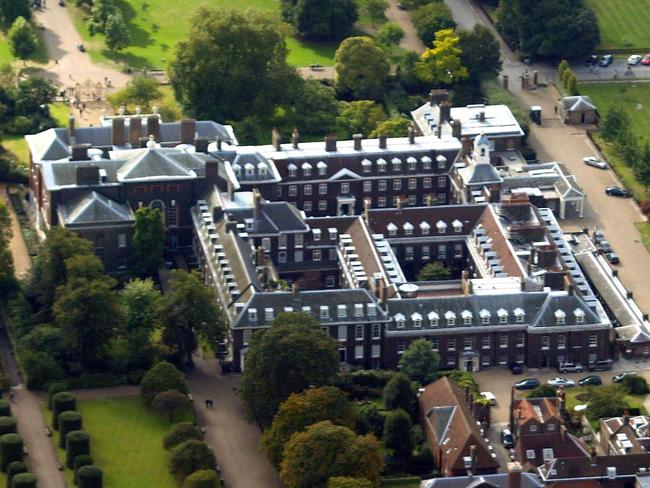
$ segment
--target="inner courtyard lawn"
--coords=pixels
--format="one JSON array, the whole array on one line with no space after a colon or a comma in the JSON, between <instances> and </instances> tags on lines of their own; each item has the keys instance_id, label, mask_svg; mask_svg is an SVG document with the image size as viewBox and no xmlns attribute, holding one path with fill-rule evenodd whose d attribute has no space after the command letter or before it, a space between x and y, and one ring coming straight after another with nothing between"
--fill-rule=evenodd
<instances>
[{"instance_id":1,"label":"inner courtyard lawn","mask_svg":"<svg viewBox=\"0 0 650 488\"><path fill-rule=\"evenodd\" d=\"M102 34L90 37L83 12L74 6L74 2L67 2L75 23L94 62L114 62L135 69L147 68L164 69L172 58L175 44L186 37L192 15L201 6L207 6L218 9L229 8L238 8L243 9L252 7L279 15L279 0L210 0L156 0L155 2L147 0L118 0L117 4L121 9L128 26L131 37L131 45L120 53L112 53L105 46ZM296 66L308 66L313 63L328 66L332 65L338 42L307 42L288 37L287 42L289 51L288 62Z\"/></svg>"},{"instance_id":2,"label":"inner courtyard lawn","mask_svg":"<svg viewBox=\"0 0 650 488\"><path fill-rule=\"evenodd\" d=\"M650 40L647 23L644 14L650 10L650 0L586 0L586 5L594 11L597 17L601 35L600 49L650 48ZM638 54L645 54L643 51Z\"/></svg>"}]
</instances>

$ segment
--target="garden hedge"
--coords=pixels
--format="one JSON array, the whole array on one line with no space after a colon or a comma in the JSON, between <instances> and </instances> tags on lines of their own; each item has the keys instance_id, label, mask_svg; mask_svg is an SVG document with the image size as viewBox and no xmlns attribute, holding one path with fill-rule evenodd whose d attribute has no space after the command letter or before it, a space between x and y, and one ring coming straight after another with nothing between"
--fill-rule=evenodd
<instances>
[{"instance_id":1,"label":"garden hedge","mask_svg":"<svg viewBox=\"0 0 650 488\"><path fill-rule=\"evenodd\" d=\"M79 455L74 458L73 466L74 464L74 484L77 485L78 481L77 475L78 471L81 467L94 464L92 456L88 455Z\"/></svg>"},{"instance_id":2,"label":"garden hedge","mask_svg":"<svg viewBox=\"0 0 650 488\"><path fill-rule=\"evenodd\" d=\"M37 484L37 480L36 476L32 473L24 472L26 473L20 473L15 475L12 480L12 488L36 488Z\"/></svg>"},{"instance_id":3,"label":"garden hedge","mask_svg":"<svg viewBox=\"0 0 650 488\"><path fill-rule=\"evenodd\" d=\"M11 408L10 403L8 400L4 400L0 399L0 416L4 417L5 416L11 416Z\"/></svg>"},{"instance_id":4,"label":"garden hedge","mask_svg":"<svg viewBox=\"0 0 650 488\"><path fill-rule=\"evenodd\" d=\"M179 422L173 426L169 432L163 437L163 447L166 449L171 449L184 442L191 439L202 440L203 438L201 431L190 422Z\"/></svg>"},{"instance_id":5,"label":"garden hedge","mask_svg":"<svg viewBox=\"0 0 650 488\"><path fill-rule=\"evenodd\" d=\"M102 488L103 484L103 474L102 470L98 467L94 465L88 465L80 468L77 473L78 487L81 488Z\"/></svg>"},{"instance_id":6,"label":"garden hedge","mask_svg":"<svg viewBox=\"0 0 650 488\"><path fill-rule=\"evenodd\" d=\"M21 436L11 433L13 434L6 434L0 437L0 470L7 473L8 466L15 461L23 461L23 442Z\"/></svg>"},{"instance_id":7,"label":"garden hedge","mask_svg":"<svg viewBox=\"0 0 650 488\"><path fill-rule=\"evenodd\" d=\"M59 447L66 449L66 437L69 432L82 430L83 426L82 417L80 413L76 411L70 410L61 413L58 417L59 443Z\"/></svg>"},{"instance_id":8,"label":"garden hedge","mask_svg":"<svg viewBox=\"0 0 650 488\"><path fill-rule=\"evenodd\" d=\"M0 417L0 436L11 433L17 433L17 429L16 418L9 416Z\"/></svg>"},{"instance_id":9,"label":"garden hedge","mask_svg":"<svg viewBox=\"0 0 650 488\"><path fill-rule=\"evenodd\" d=\"M188 476L183 483L183 488L218 488L220 485L218 474L215 470L209 470L198 470Z\"/></svg>"},{"instance_id":10,"label":"garden hedge","mask_svg":"<svg viewBox=\"0 0 650 488\"><path fill-rule=\"evenodd\" d=\"M63 383L54 383L49 386L48 391L48 402L47 406L48 410L52 411L52 401L54 396L58 393L63 392L67 390L66 385Z\"/></svg>"},{"instance_id":11,"label":"garden hedge","mask_svg":"<svg viewBox=\"0 0 650 488\"><path fill-rule=\"evenodd\" d=\"M74 460L77 456L90 454L90 439L87 432L81 430L77 431L68 432L66 439L66 466L72 469L74 466Z\"/></svg>"},{"instance_id":12,"label":"garden hedge","mask_svg":"<svg viewBox=\"0 0 650 488\"><path fill-rule=\"evenodd\" d=\"M58 416L63 412L67 411L76 410L76 400L75 396L68 392L59 392L54 395L52 399L52 425L55 430L58 430Z\"/></svg>"},{"instance_id":13,"label":"garden hedge","mask_svg":"<svg viewBox=\"0 0 650 488\"><path fill-rule=\"evenodd\" d=\"M19 461L15 461L10 463L7 469L7 482L6 487L11 488L11 481L14 476L18 474L27 472L27 468L25 463Z\"/></svg>"}]
</instances>

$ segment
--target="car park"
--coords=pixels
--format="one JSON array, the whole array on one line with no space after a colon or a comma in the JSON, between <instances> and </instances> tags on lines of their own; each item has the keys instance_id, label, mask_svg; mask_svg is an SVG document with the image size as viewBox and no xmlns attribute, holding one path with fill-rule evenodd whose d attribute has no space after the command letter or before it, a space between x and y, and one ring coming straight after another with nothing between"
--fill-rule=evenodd
<instances>
[{"instance_id":1,"label":"car park","mask_svg":"<svg viewBox=\"0 0 650 488\"><path fill-rule=\"evenodd\" d=\"M501 436L501 442L506 449L510 449L514 447L514 439L512 434L510 430L508 429L504 429L501 433L500 438Z\"/></svg>"},{"instance_id":2,"label":"car park","mask_svg":"<svg viewBox=\"0 0 650 488\"><path fill-rule=\"evenodd\" d=\"M481 396L488 400L489 404L492 406L496 405L497 401L496 396L491 392L485 391L487 392L480 392Z\"/></svg>"},{"instance_id":3,"label":"car park","mask_svg":"<svg viewBox=\"0 0 650 488\"><path fill-rule=\"evenodd\" d=\"M607 371L612 369L613 362L610 358L605 360L600 360L595 362L588 365L588 369L591 371Z\"/></svg>"},{"instance_id":4,"label":"car park","mask_svg":"<svg viewBox=\"0 0 650 488\"><path fill-rule=\"evenodd\" d=\"M606 54L601 57L599 64L602 67L606 67L613 63L613 55L611 54Z\"/></svg>"},{"instance_id":5,"label":"car park","mask_svg":"<svg viewBox=\"0 0 650 488\"><path fill-rule=\"evenodd\" d=\"M642 56L634 54L628 57L627 62L628 65L632 66L636 65L640 63L642 59Z\"/></svg>"},{"instance_id":6,"label":"car park","mask_svg":"<svg viewBox=\"0 0 650 488\"><path fill-rule=\"evenodd\" d=\"M641 62L641 64L646 66L649 65L650 65L650 54L645 54L642 59Z\"/></svg>"},{"instance_id":7,"label":"car park","mask_svg":"<svg viewBox=\"0 0 650 488\"><path fill-rule=\"evenodd\" d=\"M579 386L597 386L602 384L602 380L600 376L596 375L590 375L579 380L578 383Z\"/></svg>"},{"instance_id":8,"label":"car park","mask_svg":"<svg viewBox=\"0 0 650 488\"><path fill-rule=\"evenodd\" d=\"M626 198L630 198L632 197L632 193L618 186L611 186L613 187L608 187L604 190L607 195L621 197Z\"/></svg>"},{"instance_id":9,"label":"car park","mask_svg":"<svg viewBox=\"0 0 650 488\"><path fill-rule=\"evenodd\" d=\"M547 382L548 385L554 387L563 387L567 388L571 387L575 387L575 381L565 378L561 377L558 377L550 379Z\"/></svg>"},{"instance_id":10,"label":"car park","mask_svg":"<svg viewBox=\"0 0 650 488\"><path fill-rule=\"evenodd\" d=\"M577 372L578 374L584 370L583 366L579 363L575 363L567 361L559 362L558 368L557 368L559 372L564 374Z\"/></svg>"},{"instance_id":11,"label":"car park","mask_svg":"<svg viewBox=\"0 0 650 488\"><path fill-rule=\"evenodd\" d=\"M636 376L637 374L638 373L631 371L627 371L629 372L623 372L618 374L614 376L613 377L612 379L614 383L619 383L623 381L626 377L631 376Z\"/></svg>"},{"instance_id":12,"label":"car park","mask_svg":"<svg viewBox=\"0 0 650 488\"><path fill-rule=\"evenodd\" d=\"M615 265L620 264L620 257L614 252L609 252L605 253L605 255L606 260L607 259L609 263Z\"/></svg>"},{"instance_id":13,"label":"car park","mask_svg":"<svg viewBox=\"0 0 650 488\"><path fill-rule=\"evenodd\" d=\"M608 167L607 163L595 157L591 156L583 158L583 161L586 165L594 167L600 169L608 169Z\"/></svg>"},{"instance_id":14,"label":"car park","mask_svg":"<svg viewBox=\"0 0 650 488\"><path fill-rule=\"evenodd\" d=\"M515 388L518 390L531 390L537 388L541 384L538 378L526 378L516 383L515 384Z\"/></svg>"}]
</instances>

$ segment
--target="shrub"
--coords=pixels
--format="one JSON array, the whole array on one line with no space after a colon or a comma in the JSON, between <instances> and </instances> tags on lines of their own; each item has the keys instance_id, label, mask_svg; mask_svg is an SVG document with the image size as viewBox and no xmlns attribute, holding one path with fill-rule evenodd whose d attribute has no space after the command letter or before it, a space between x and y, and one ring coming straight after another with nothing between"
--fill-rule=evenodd
<instances>
[{"instance_id":1,"label":"shrub","mask_svg":"<svg viewBox=\"0 0 650 488\"><path fill-rule=\"evenodd\" d=\"M557 392L553 386L547 385L542 384L531 391L527 396L529 398L555 397L557 396Z\"/></svg>"},{"instance_id":2,"label":"shrub","mask_svg":"<svg viewBox=\"0 0 650 488\"><path fill-rule=\"evenodd\" d=\"M172 427L171 431L166 434L163 439L163 447L166 449L171 449L184 442L192 439L201 441L203 438L201 431L190 422L179 422Z\"/></svg>"},{"instance_id":3,"label":"shrub","mask_svg":"<svg viewBox=\"0 0 650 488\"><path fill-rule=\"evenodd\" d=\"M16 434L6 434L0 437L0 470L7 473L7 469L10 464L15 461L23 461L23 442L21 437Z\"/></svg>"},{"instance_id":4,"label":"shrub","mask_svg":"<svg viewBox=\"0 0 650 488\"><path fill-rule=\"evenodd\" d=\"M58 416L63 412L76 410L76 400L75 396L68 392L59 392L54 395L52 399L52 409L53 413L52 418L52 425L55 430L58 430Z\"/></svg>"},{"instance_id":5,"label":"shrub","mask_svg":"<svg viewBox=\"0 0 650 488\"><path fill-rule=\"evenodd\" d=\"M180 477L183 479L193 472L203 469L214 469L216 463L214 455L212 451L205 442L192 439L184 442L176 447L173 451L170 466L171 473Z\"/></svg>"},{"instance_id":6,"label":"shrub","mask_svg":"<svg viewBox=\"0 0 650 488\"><path fill-rule=\"evenodd\" d=\"M81 430L83 425L81 414L76 411L65 411L60 414L58 418L59 436L59 447L64 449L66 446L66 437L69 432Z\"/></svg>"},{"instance_id":7,"label":"shrub","mask_svg":"<svg viewBox=\"0 0 650 488\"><path fill-rule=\"evenodd\" d=\"M159 393L170 390L175 390L187 395L188 391L184 376L179 370L170 363L166 362L160 362L146 373L142 379L141 388L141 397L146 404L150 405L155 396Z\"/></svg>"},{"instance_id":8,"label":"shrub","mask_svg":"<svg viewBox=\"0 0 650 488\"><path fill-rule=\"evenodd\" d=\"M26 472L20 473L15 475L12 480L12 488L36 488L37 484L37 479L35 475L31 473Z\"/></svg>"},{"instance_id":9,"label":"shrub","mask_svg":"<svg viewBox=\"0 0 650 488\"><path fill-rule=\"evenodd\" d=\"M14 417L7 416L3 417L0 417L0 436L6 434L13 433L17 433L16 420Z\"/></svg>"},{"instance_id":10,"label":"shrub","mask_svg":"<svg viewBox=\"0 0 650 488\"><path fill-rule=\"evenodd\" d=\"M92 456L88 455L79 455L74 458L74 464L73 462L74 470L74 484L78 486L78 478L77 474L79 469L84 466L93 465L94 463Z\"/></svg>"},{"instance_id":11,"label":"shrub","mask_svg":"<svg viewBox=\"0 0 650 488\"><path fill-rule=\"evenodd\" d=\"M635 376L631 375L623 378L622 385L631 395L647 395L650 391L646 379L640 376Z\"/></svg>"},{"instance_id":12,"label":"shrub","mask_svg":"<svg viewBox=\"0 0 650 488\"><path fill-rule=\"evenodd\" d=\"M204 469L196 471L188 476L183 484L183 488L218 488L220 484L218 475L216 471Z\"/></svg>"},{"instance_id":13,"label":"shrub","mask_svg":"<svg viewBox=\"0 0 650 488\"><path fill-rule=\"evenodd\" d=\"M5 417L11 416L11 409L10 402L6 400L1 400L0 398L0 416L3 417L7 416Z\"/></svg>"},{"instance_id":14,"label":"shrub","mask_svg":"<svg viewBox=\"0 0 650 488\"><path fill-rule=\"evenodd\" d=\"M18 474L27 472L27 468L24 462L19 461L15 461L10 463L7 469L7 488L11 488L12 484L11 483L14 476Z\"/></svg>"},{"instance_id":15,"label":"shrub","mask_svg":"<svg viewBox=\"0 0 650 488\"><path fill-rule=\"evenodd\" d=\"M74 461L77 456L90 454L90 439L87 432L80 430L78 431L73 431L68 433L66 437L66 447L67 451L66 456L66 466L72 469L74 466Z\"/></svg>"},{"instance_id":16,"label":"shrub","mask_svg":"<svg viewBox=\"0 0 650 488\"><path fill-rule=\"evenodd\" d=\"M413 447L411 437L411 431L412 423L408 414L400 408L389 413L385 418L383 433L383 442L385 447L392 450L395 457L401 460L407 459L410 455Z\"/></svg>"},{"instance_id":17,"label":"shrub","mask_svg":"<svg viewBox=\"0 0 650 488\"><path fill-rule=\"evenodd\" d=\"M102 488L103 484L103 474L102 470L98 467L94 465L87 465L79 468L77 475L78 484L79 488Z\"/></svg>"},{"instance_id":18,"label":"shrub","mask_svg":"<svg viewBox=\"0 0 650 488\"><path fill-rule=\"evenodd\" d=\"M65 383L56 382L51 384L48 389L48 402L47 407L51 412L52 408L52 399L56 394L67 390Z\"/></svg>"}]
</instances>

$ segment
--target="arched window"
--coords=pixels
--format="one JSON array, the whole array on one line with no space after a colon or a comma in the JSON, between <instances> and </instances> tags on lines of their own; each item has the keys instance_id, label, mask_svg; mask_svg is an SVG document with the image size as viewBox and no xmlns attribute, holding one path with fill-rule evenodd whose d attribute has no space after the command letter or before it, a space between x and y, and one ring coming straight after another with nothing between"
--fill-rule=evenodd
<instances>
[{"instance_id":1,"label":"arched window","mask_svg":"<svg viewBox=\"0 0 650 488\"><path fill-rule=\"evenodd\" d=\"M159 209L161 213L163 219L163 223L166 225L167 222L165 208L165 204L161 200L155 199L157 200L152 200L149 205L150 208L155 209Z\"/></svg>"}]
</instances>

